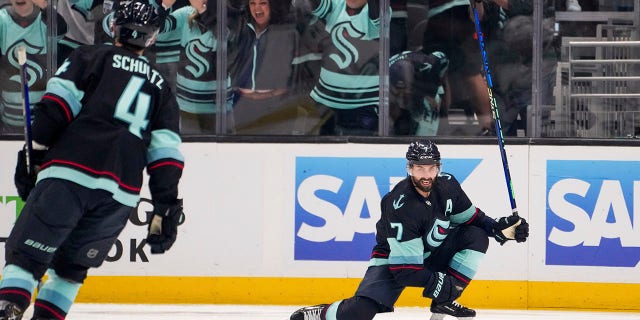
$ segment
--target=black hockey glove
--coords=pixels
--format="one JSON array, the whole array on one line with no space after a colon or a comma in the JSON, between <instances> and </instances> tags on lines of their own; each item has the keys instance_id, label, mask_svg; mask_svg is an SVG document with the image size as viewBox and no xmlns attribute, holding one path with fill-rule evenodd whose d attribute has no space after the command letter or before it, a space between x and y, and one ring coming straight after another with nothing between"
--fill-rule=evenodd
<instances>
[{"instance_id":1,"label":"black hockey glove","mask_svg":"<svg viewBox=\"0 0 640 320\"><path fill-rule=\"evenodd\" d=\"M496 220L497 222L494 226L493 231L493 235L496 240L502 245L509 240L515 240L520 243L521 242L525 242L529 234L529 226L525 219L514 215L512 215L507 217L503 217Z\"/></svg>"},{"instance_id":2,"label":"black hockey glove","mask_svg":"<svg viewBox=\"0 0 640 320\"><path fill-rule=\"evenodd\" d=\"M183 199L178 199L175 204L168 204L154 203L154 208L152 217L149 220L148 233L146 241L151 248L151 254L161 254L170 249L177 237L177 229L179 224L184 221L183 204Z\"/></svg>"},{"instance_id":3,"label":"black hockey glove","mask_svg":"<svg viewBox=\"0 0 640 320\"><path fill-rule=\"evenodd\" d=\"M26 201L31 191L35 186L37 177L37 173L46 153L46 150L31 150L31 158L33 171L28 174L25 149L24 148L18 152L16 167L14 175L14 183L18 192L18 194L23 201Z\"/></svg>"},{"instance_id":4,"label":"black hockey glove","mask_svg":"<svg viewBox=\"0 0 640 320\"><path fill-rule=\"evenodd\" d=\"M457 281L451 276L441 272L434 272L429 279L423 292L423 296L430 298L437 304L450 302L456 300L461 295L464 288L457 285Z\"/></svg>"}]
</instances>

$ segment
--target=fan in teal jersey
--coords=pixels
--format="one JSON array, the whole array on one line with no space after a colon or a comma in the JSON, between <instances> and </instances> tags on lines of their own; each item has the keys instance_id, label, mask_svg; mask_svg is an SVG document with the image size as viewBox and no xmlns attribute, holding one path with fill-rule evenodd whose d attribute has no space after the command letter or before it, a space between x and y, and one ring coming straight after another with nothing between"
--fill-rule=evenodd
<instances>
[{"instance_id":1,"label":"fan in teal jersey","mask_svg":"<svg viewBox=\"0 0 640 320\"><path fill-rule=\"evenodd\" d=\"M311 0L314 15L324 21L324 31L329 35L321 38L321 68L318 80L310 95L320 108L325 108L332 114L320 130L320 135L376 135L378 130L379 68L379 0Z\"/></svg>"},{"instance_id":2,"label":"fan in teal jersey","mask_svg":"<svg viewBox=\"0 0 640 320\"><path fill-rule=\"evenodd\" d=\"M232 103L230 80L229 76L223 79L217 79L217 70L216 66L218 46L221 40L216 37L217 5L214 3L208 6L206 0L190 0L190 5L177 9L169 14L158 37L158 41L166 41L170 39L179 39L180 47L180 56L176 73L176 94L181 113L180 118L180 129L182 134L214 133L216 126L216 113L223 112L227 117L227 123L232 123L231 111ZM227 91L225 99L225 105L219 107L216 103L218 81L223 81ZM225 30L224 34L228 35L230 30Z\"/></svg>"},{"instance_id":3,"label":"fan in teal jersey","mask_svg":"<svg viewBox=\"0 0 640 320\"><path fill-rule=\"evenodd\" d=\"M29 92L29 101L34 103L40 100L46 87L47 65L47 19L44 13L48 2L44 0L11 0L11 5L0 10L0 87L2 98L0 102L1 119L0 132L7 134L23 134L24 120L22 102L22 88L20 78L20 68L17 57L17 49L22 46L26 47L27 59L27 68ZM62 16L57 15L59 39L66 33L66 24Z\"/></svg>"}]
</instances>

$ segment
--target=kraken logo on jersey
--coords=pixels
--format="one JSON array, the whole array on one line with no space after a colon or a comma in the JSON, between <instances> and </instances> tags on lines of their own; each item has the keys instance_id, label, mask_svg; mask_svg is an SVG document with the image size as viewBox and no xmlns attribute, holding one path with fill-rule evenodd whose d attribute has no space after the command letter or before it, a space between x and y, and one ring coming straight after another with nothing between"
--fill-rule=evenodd
<instances>
[{"instance_id":1,"label":"kraken logo on jersey","mask_svg":"<svg viewBox=\"0 0 640 320\"><path fill-rule=\"evenodd\" d=\"M205 44L199 38L195 41L191 41L186 45L185 53L190 63L186 68L194 77L198 78L210 70L211 66L209 62L205 57L203 57L202 53L207 53L213 51L210 45Z\"/></svg>"},{"instance_id":2,"label":"kraken logo on jersey","mask_svg":"<svg viewBox=\"0 0 640 320\"><path fill-rule=\"evenodd\" d=\"M43 53L44 49L43 47L36 46L27 41L22 40L16 43L11 46L7 51L12 53L8 57L9 63L17 69L20 69L20 65L18 61L18 48L22 46L26 47L27 54L34 55L39 55ZM43 67L39 65L35 62L31 60L27 59L26 63L27 65L27 76L28 86L30 87L38 80L44 78L44 71ZM10 80L19 83L21 82L21 78L20 74L10 76Z\"/></svg>"},{"instance_id":3,"label":"kraken logo on jersey","mask_svg":"<svg viewBox=\"0 0 640 320\"><path fill-rule=\"evenodd\" d=\"M427 237L427 243L430 247L432 249L438 248L447 236L450 223L450 221L444 221L437 219L435 219L432 229L428 232Z\"/></svg>"},{"instance_id":4,"label":"kraken logo on jersey","mask_svg":"<svg viewBox=\"0 0 640 320\"><path fill-rule=\"evenodd\" d=\"M331 30L331 36L333 43L343 56L341 56L335 53L329 55L330 58L335 61L340 69L344 69L358 60L359 56L357 48L347 39L349 38L360 39L364 37L364 33L354 28L350 21L346 21L335 25Z\"/></svg>"}]
</instances>

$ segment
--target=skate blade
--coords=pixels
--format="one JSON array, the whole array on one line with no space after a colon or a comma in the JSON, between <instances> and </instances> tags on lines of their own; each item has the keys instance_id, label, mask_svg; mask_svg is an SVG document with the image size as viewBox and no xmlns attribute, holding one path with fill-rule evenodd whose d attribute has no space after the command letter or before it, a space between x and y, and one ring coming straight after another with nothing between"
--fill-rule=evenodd
<instances>
[{"instance_id":1,"label":"skate blade","mask_svg":"<svg viewBox=\"0 0 640 320\"><path fill-rule=\"evenodd\" d=\"M446 315L444 314L438 313L436 314L432 314L430 320L442 320L444 319ZM474 317L453 317L451 318L455 318L458 320L473 320L476 318Z\"/></svg>"}]
</instances>

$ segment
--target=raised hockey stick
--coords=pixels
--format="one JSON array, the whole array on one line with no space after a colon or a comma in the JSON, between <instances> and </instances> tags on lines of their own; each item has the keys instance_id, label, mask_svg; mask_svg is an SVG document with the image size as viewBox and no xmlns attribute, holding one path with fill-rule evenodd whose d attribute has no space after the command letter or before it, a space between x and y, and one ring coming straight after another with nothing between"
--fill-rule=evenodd
<instances>
[{"instance_id":1,"label":"raised hockey stick","mask_svg":"<svg viewBox=\"0 0 640 320\"><path fill-rule=\"evenodd\" d=\"M495 128L502 160L504 174L508 191L512 213L513 215L517 216L518 212L508 163L506 152L504 146L504 140L497 102L493 94L493 85L485 47L483 34L481 29L479 16L477 8L477 0L470 0L473 11L476 33L479 44L483 62L483 68L487 84L492 114L495 121Z\"/></svg>"},{"instance_id":2,"label":"raised hockey stick","mask_svg":"<svg viewBox=\"0 0 640 320\"><path fill-rule=\"evenodd\" d=\"M20 46L18 49L18 60L20 67L20 75L22 91L22 102L24 122L25 155L27 171L30 175L34 170L32 163L32 150L31 121L31 115L29 99L29 89L27 67L26 47Z\"/></svg>"}]
</instances>

